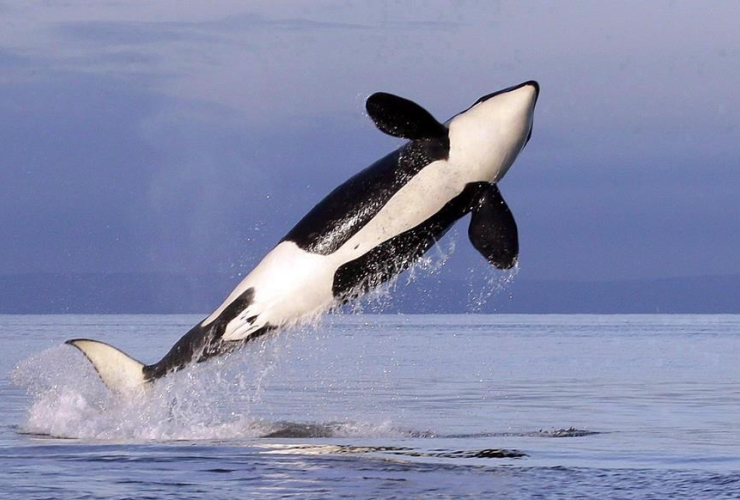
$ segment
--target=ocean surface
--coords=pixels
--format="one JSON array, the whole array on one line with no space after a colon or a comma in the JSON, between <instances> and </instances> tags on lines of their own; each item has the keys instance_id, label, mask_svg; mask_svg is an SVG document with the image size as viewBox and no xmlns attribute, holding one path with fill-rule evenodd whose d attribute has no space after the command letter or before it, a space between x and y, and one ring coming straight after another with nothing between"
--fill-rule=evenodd
<instances>
[{"instance_id":1,"label":"ocean surface","mask_svg":"<svg viewBox=\"0 0 740 500\"><path fill-rule=\"evenodd\" d=\"M0 316L0 498L236 498L298 496L305 498L363 497L626 498L740 498L740 315L616 315L446 315L389 316L361 315L330 316L319 324L282 332L228 357L200 365L161 380L148 391L122 398L110 395L81 353L63 343L67 338L88 337L109 342L145 362L156 361L200 317L155 315L111 316Z\"/></svg>"}]
</instances>

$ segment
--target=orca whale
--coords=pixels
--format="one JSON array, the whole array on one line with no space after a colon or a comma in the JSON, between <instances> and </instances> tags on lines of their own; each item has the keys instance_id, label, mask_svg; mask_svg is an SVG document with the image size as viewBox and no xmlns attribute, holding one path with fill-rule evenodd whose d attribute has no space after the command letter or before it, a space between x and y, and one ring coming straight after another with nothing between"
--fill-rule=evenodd
<instances>
[{"instance_id":1,"label":"orca whale","mask_svg":"<svg viewBox=\"0 0 740 500\"><path fill-rule=\"evenodd\" d=\"M108 344L88 339L73 339L66 342L84 353L107 386L116 393L151 382L184 367L233 350L273 330L294 324L355 298L406 270L437 242L456 221L470 212L469 238L473 246L491 265L505 270L515 265L518 257L518 236L516 222L497 186L531 137L534 111L539 92L538 82L529 81L481 97L470 107L441 124L428 111L412 101L387 93L375 93L366 100L366 112L380 131L408 142L347 180L310 210L237 286L215 311L185 334L160 361L147 366Z\"/></svg>"}]
</instances>

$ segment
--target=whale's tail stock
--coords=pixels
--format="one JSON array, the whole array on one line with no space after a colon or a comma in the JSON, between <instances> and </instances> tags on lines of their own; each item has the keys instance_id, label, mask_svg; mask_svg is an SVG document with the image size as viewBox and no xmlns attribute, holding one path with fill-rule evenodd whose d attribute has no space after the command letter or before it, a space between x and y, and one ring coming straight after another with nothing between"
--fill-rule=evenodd
<instances>
[{"instance_id":1,"label":"whale's tail stock","mask_svg":"<svg viewBox=\"0 0 740 500\"><path fill-rule=\"evenodd\" d=\"M126 393L149 382L144 372L145 365L129 356L121 350L103 342L86 339L72 339L64 342L80 350L92 364L106 386L116 393Z\"/></svg>"},{"instance_id":2,"label":"whale's tail stock","mask_svg":"<svg viewBox=\"0 0 740 500\"><path fill-rule=\"evenodd\" d=\"M234 325L239 326L254 320L257 316L240 319L253 301L254 290L250 288L233 298L228 298L227 303L213 319L208 319L195 325L184 336L180 338L160 361L149 365L142 363L116 348L106 343L88 339L72 339L65 342L81 351L92 364L105 385L115 393L126 393L138 387L145 386L164 376L177 371L193 363L198 363L213 357L231 352L275 328L270 325L260 325L246 337L234 340L224 338L227 327L234 319Z\"/></svg>"}]
</instances>

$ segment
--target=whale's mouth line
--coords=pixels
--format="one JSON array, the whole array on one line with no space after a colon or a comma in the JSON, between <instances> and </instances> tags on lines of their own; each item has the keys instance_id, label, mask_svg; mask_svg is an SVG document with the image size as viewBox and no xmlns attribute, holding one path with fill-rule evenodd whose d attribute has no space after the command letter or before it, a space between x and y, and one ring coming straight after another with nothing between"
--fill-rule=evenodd
<instances>
[{"instance_id":1,"label":"whale's mouth line","mask_svg":"<svg viewBox=\"0 0 740 500\"><path fill-rule=\"evenodd\" d=\"M534 101L535 105L539 96L540 91L540 87L538 82L534 80L530 80L517 85L506 88L486 95L478 99L474 105L484 102L490 99L499 95L514 91L521 88L526 86L530 86L534 87L535 93Z\"/></svg>"}]
</instances>

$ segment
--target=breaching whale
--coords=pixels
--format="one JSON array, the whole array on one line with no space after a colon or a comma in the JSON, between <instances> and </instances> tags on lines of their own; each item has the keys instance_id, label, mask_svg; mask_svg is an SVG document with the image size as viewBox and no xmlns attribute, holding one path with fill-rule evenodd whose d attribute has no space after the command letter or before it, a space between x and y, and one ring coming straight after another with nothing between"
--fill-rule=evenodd
<instances>
[{"instance_id":1,"label":"breaching whale","mask_svg":"<svg viewBox=\"0 0 740 500\"><path fill-rule=\"evenodd\" d=\"M529 81L484 96L443 124L415 102L387 93L375 93L365 101L368 115L382 132L409 141L340 185L308 212L238 285L215 311L185 334L160 361L147 366L108 344L88 339L73 339L65 342L81 350L110 389L118 393L155 380L184 367L233 350L269 331L296 323L356 297L404 271L433 246L458 219L470 213L469 238L473 246L496 268L509 269L518 259L518 237L516 223L497 186L531 136L534 110L539 92L538 82Z\"/></svg>"}]
</instances>

